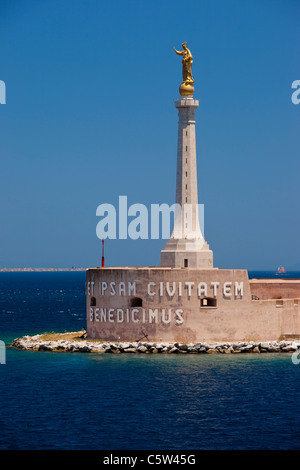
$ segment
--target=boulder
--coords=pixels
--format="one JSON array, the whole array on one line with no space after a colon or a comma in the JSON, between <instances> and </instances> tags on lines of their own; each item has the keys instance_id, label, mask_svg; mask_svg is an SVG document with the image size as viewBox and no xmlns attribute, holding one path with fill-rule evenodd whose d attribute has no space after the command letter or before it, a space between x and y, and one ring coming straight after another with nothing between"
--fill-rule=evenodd
<instances>
[{"instance_id":1,"label":"boulder","mask_svg":"<svg viewBox=\"0 0 300 470\"><path fill-rule=\"evenodd\" d=\"M299 348L295 348L291 343L290 345L288 345L282 348L281 349L282 352L293 352L297 350Z\"/></svg>"},{"instance_id":2,"label":"boulder","mask_svg":"<svg viewBox=\"0 0 300 470\"><path fill-rule=\"evenodd\" d=\"M198 352L197 348L193 346L189 346L188 348L188 352L191 353L197 353Z\"/></svg>"},{"instance_id":3,"label":"boulder","mask_svg":"<svg viewBox=\"0 0 300 470\"><path fill-rule=\"evenodd\" d=\"M247 344L249 345L243 346L241 348L241 352L251 352L253 348L253 345L251 344Z\"/></svg>"}]
</instances>

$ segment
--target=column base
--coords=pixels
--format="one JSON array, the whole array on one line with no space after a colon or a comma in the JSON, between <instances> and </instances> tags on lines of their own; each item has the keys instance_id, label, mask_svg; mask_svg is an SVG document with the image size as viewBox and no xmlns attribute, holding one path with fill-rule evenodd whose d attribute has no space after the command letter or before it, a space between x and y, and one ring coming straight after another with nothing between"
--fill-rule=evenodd
<instances>
[{"instance_id":1,"label":"column base","mask_svg":"<svg viewBox=\"0 0 300 470\"><path fill-rule=\"evenodd\" d=\"M209 249L209 245L205 241L200 243L196 240L175 240L170 239L167 243L165 247L161 252L161 266L164 267L180 268L189 267L194 268L213 269L213 252Z\"/></svg>"}]
</instances>

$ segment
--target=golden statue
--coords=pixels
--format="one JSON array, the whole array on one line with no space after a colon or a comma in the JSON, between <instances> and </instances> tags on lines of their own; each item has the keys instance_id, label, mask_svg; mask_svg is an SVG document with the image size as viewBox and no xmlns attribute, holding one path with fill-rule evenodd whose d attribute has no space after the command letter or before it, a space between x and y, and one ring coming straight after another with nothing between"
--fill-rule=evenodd
<instances>
[{"instance_id":1,"label":"golden statue","mask_svg":"<svg viewBox=\"0 0 300 470\"><path fill-rule=\"evenodd\" d=\"M183 81L180 86L179 91L181 95L193 95L194 91L194 85L193 87L194 81L192 75L192 69L193 57L190 51L187 47L187 42L183 43L182 44L183 51L177 51L174 46L174 49L177 55L179 55L183 56L182 65L183 65L182 72L183 77Z\"/></svg>"}]
</instances>

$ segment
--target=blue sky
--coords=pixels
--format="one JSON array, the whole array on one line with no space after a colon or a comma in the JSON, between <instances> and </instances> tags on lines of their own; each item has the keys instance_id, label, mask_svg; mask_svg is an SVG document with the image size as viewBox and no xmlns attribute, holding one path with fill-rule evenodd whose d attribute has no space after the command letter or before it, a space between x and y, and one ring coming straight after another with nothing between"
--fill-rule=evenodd
<instances>
[{"instance_id":1,"label":"blue sky","mask_svg":"<svg viewBox=\"0 0 300 470\"><path fill-rule=\"evenodd\" d=\"M0 105L0 199L0 265L10 267L36 266L41 267L98 266L101 261L101 242L96 235L96 207L102 203L117 204L119 195L127 195L129 204L174 203L175 197L177 131L177 112L174 105L181 79L181 60L172 50L186 40L194 58L195 97L201 101L196 116L199 203L205 204L205 236L213 251L215 266L222 268L275 269L281 263L289 269L300 267L300 182L300 106L291 103L292 81L300 79L299 43L300 37L300 3L296 0L201 0L185 3L174 0L144 2L134 1L33 0L29 2L0 0L0 36L1 46L0 79L6 82L6 105ZM105 245L106 263L113 266L158 265L165 240L107 240Z\"/></svg>"}]
</instances>

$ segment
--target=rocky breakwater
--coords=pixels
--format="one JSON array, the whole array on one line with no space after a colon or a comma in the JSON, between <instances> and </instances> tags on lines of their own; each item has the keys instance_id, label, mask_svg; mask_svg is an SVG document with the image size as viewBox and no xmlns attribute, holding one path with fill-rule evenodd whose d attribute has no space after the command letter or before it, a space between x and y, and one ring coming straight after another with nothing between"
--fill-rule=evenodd
<instances>
[{"instance_id":1,"label":"rocky breakwater","mask_svg":"<svg viewBox=\"0 0 300 470\"><path fill-rule=\"evenodd\" d=\"M187 354L221 354L254 353L280 353L300 351L300 340L289 341L241 342L224 342L209 344L204 342L188 343L148 342L106 342L87 340L82 332L66 334L66 339L63 334L59 335L59 339L51 340L44 339L43 335L27 336L15 339L10 346L19 349L41 351L83 352L86 353L148 353Z\"/></svg>"}]
</instances>

